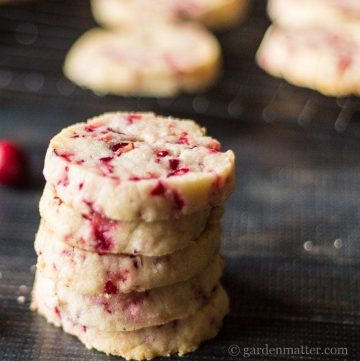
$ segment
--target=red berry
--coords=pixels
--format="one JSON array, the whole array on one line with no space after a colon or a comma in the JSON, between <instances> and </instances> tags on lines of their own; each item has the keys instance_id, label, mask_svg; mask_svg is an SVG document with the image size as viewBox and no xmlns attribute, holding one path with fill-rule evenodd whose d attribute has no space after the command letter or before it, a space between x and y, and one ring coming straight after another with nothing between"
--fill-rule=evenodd
<instances>
[{"instance_id":1,"label":"red berry","mask_svg":"<svg viewBox=\"0 0 360 361\"><path fill-rule=\"evenodd\" d=\"M0 140L0 183L8 185L16 185L20 184L24 182L24 178L26 174L25 159L24 155L22 151L17 144L10 141Z\"/></svg>"}]
</instances>

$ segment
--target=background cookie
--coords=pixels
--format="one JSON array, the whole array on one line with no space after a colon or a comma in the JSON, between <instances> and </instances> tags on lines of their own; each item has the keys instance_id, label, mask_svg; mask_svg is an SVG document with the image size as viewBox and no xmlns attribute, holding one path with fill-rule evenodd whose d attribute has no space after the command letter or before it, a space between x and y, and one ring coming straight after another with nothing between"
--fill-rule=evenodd
<instances>
[{"instance_id":1,"label":"background cookie","mask_svg":"<svg viewBox=\"0 0 360 361\"><path fill-rule=\"evenodd\" d=\"M157 23L116 32L107 30L97 29L90 30L78 39L67 55L64 66L64 73L71 80L77 84L99 92L123 95L159 96L173 96L180 92L198 92L210 86L218 77L221 59L220 48L216 39L205 29L196 24L163 24Z\"/></svg>"},{"instance_id":2,"label":"background cookie","mask_svg":"<svg viewBox=\"0 0 360 361\"><path fill-rule=\"evenodd\" d=\"M360 40L360 2L357 0L348 0L344 1L338 0L270 0L268 3L268 12L272 20L279 26L292 29L299 29L320 28L327 29L332 32L338 32L343 36Z\"/></svg>"},{"instance_id":3,"label":"background cookie","mask_svg":"<svg viewBox=\"0 0 360 361\"><path fill-rule=\"evenodd\" d=\"M360 94L360 84L359 80L360 66L360 43L342 36L342 34L328 32L318 28L295 30L284 29L277 27L271 27L267 32L264 38L257 55L258 64L271 75L281 77L296 85L305 87L317 90L329 96L345 96L353 94Z\"/></svg>"},{"instance_id":4,"label":"background cookie","mask_svg":"<svg viewBox=\"0 0 360 361\"><path fill-rule=\"evenodd\" d=\"M156 0L91 0L93 14L96 20L102 25L112 27L137 27L140 22L157 22L187 20L199 21L208 27L217 29L231 26L243 19L246 14L249 5L248 0Z\"/></svg>"}]
</instances>

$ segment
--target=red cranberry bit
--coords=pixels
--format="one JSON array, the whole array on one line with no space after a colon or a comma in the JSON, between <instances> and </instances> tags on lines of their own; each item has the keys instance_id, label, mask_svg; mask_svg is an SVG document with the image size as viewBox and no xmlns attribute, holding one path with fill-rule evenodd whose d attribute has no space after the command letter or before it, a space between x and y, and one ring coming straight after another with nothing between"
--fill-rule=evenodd
<instances>
[{"instance_id":1,"label":"red cranberry bit","mask_svg":"<svg viewBox=\"0 0 360 361\"><path fill-rule=\"evenodd\" d=\"M216 140L212 140L207 144L209 145L207 145L210 150L210 152L214 153L218 153L220 150L220 143Z\"/></svg>"},{"instance_id":2,"label":"red cranberry bit","mask_svg":"<svg viewBox=\"0 0 360 361\"><path fill-rule=\"evenodd\" d=\"M156 153L157 157L164 157L168 155L170 153L166 150L158 150Z\"/></svg>"},{"instance_id":3,"label":"red cranberry bit","mask_svg":"<svg viewBox=\"0 0 360 361\"><path fill-rule=\"evenodd\" d=\"M130 151L134 149L134 144L130 142L131 143L127 143L123 142L122 143L118 143L112 146L111 149L113 152L117 153L118 156L122 154Z\"/></svg>"},{"instance_id":4,"label":"red cranberry bit","mask_svg":"<svg viewBox=\"0 0 360 361\"><path fill-rule=\"evenodd\" d=\"M82 189L84 185L84 183L80 183L79 186L79 190L83 190Z\"/></svg>"},{"instance_id":5,"label":"red cranberry bit","mask_svg":"<svg viewBox=\"0 0 360 361\"><path fill-rule=\"evenodd\" d=\"M175 170L179 168L178 167L180 162L178 159L170 159L169 162L169 166L171 170Z\"/></svg>"},{"instance_id":6,"label":"red cranberry bit","mask_svg":"<svg viewBox=\"0 0 360 361\"><path fill-rule=\"evenodd\" d=\"M60 320L61 318L61 314L60 310L56 305L54 308L54 311L56 315Z\"/></svg>"},{"instance_id":7,"label":"red cranberry bit","mask_svg":"<svg viewBox=\"0 0 360 361\"><path fill-rule=\"evenodd\" d=\"M95 211L91 202L85 202L90 209L90 215L82 214L83 218L89 221L91 225L92 232L96 240L96 244L95 249L100 253L105 252L109 250L113 247L113 242L112 238L107 234L117 226L116 222L109 219L105 217L99 213Z\"/></svg>"},{"instance_id":8,"label":"red cranberry bit","mask_svg":"<svg viewBox=\"0 0 360 361\"><path fill-rule=\"evenodd\" d=\"M189 145L189 141L187 135L189 135L185 132L183 132L180 136L178 142L176 143L181 144Z\"/></svg>"},{"instance_id":9,"label":"red cranberry bit","mask_svg":"<svg viewBox=\"0 0 360 361\"><path fill-rule=\"evenodd\" d=\"M117 152L120 149L128 145L130 143L121 142L123 143L118 143L113 145L112 147L111 145L111 149L113 152Z\"/></svg>"},{"instance_id":10,"label":"red cranberry bit","mask_svg":"<svg viewBox=\"0 0 360 361\"><path fill-rule=\"evenodd\" d=\"M67 166L64 168L65 174L63 178L59 180L57 184L66 187L68 186L70 182L69 181L68 173L69 171L69 167Z\"/></svg>"},{"instance_id":11,"label":"red cranberry bit","mask_svg":"<svg viewBox=\"0 0 360 361\"><path fill-rule=\"evenodd\" d=\"M73 160L74 156L74 154L69 152L64 152L62 153L58 151L55 148L54 151L55 155L64 159L65 161L70 162Z\"/></svg>"},{"instance_id":12,"label":"red cranberry bit","mask_svg":"<svg viewBox=\"0 0 360 361\"><path fill-rule=\"evenodd\" d=\"M14 143L9 141L4 140L0 142L0 183L8 185L18 185L24 182L26 174L26 166L25 157L22 151L19 146Z\"/></svg>"},{"instance_id":13,"label":"red cranberry bit","mask_svg":"<svg viewBox=\"0 0 360 361\"><path fill-rule=\"evenodd\" d=\"M98 128L101 126L98 124L89 124L85 126L84 129L87 132L93 132Z\"/></svg>"},{"instance_id":14,"label":"red cranberry bit","mask_svg":"<svg viewBox=\"0 0 360 361\"><path fill-rule=\"evenodd\" d=\"M341 74L345 73L352 65L352 59L351 57L347 55L344 55L340 57L338 61L338 67Z\"/></svg>"},{"instance_id":15,"label":"red cranberry bit","mask_svg":"<svg viewBox=\"0 0 360 361\"><path fill-rule=\"evenodd\" d=\"M142 178L135 176L133 176L128 179L131 181L140 181L141 179Z\"/></svg>"},{"instance_id":16,"label":"red cranberry bit","mask_svg":"<svg viewBox=\"0 0 360 361\"><path fill-rule=\"evenodd\" d=\"M179 193L175 191L173 191L173 198L176 210L180 210L185 206L185 202L184 201L181 197Z\"/></svg>"},{"instance_id":17,"label":"red cranberry bit","mask_svg":"<svg viewBox=\"0 0 360 361\"><path fill-rule=\"evenodd\" d=\"M114 172L114 166L110 164L110 163L113 158L114 157L104 157L99 159L100 161L101 162L99 167L104 176L106 176Z\"/></svg>"},{"instance_id":18,"label":"red cranberry bit","mask_svg":"<svg viewBox=\"0 0 360 361\"><path fill-rule=\"evenodd\" d=\"M117 288L110 280L106 282L104 286L104 292L107 294L116 294L117 292Z\"/></svg>"},{"instance_id":19,"label":"red cranberry bit","mask_svg":"<svg viewBox=\"0 0 360 361\"><path fill-rule=\"evenodd\" d=\"M169 174L168 173L168 177L175 176L181 176L189 172L190 171L189 168L181 168L177 170Z\"/></svg>"},{"instance_id":20,"label":"red cranberry bit","mask_svg":"<svg viewBox=\"0 0 360 361\"><path fill-rule=\"evenodd\" d=\"M153 196L159 196L164 195L166 189L165 188L163 184L159 181L158 181L157 185L152 189L151 194Z\"/></svg>"},{"instance_id":21,"label":"red cranberry bit","mask_svg":"<svg viewBox=\"0 0 360 361\"><path fill-rule=\"evenodd\" d=\"M138 114L129 114L129 116L128 114L126 118L128 123L129 124L133 124L134 121L138 121L138 120L142 119L142 116Z\"/></svg>"}]
</instances>

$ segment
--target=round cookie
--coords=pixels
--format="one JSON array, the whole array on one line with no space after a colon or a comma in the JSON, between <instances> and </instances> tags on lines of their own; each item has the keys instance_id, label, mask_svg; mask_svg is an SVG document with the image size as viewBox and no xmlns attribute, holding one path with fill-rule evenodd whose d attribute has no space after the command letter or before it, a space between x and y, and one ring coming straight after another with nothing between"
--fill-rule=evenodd
<instances>
[{"instance_id":1,"label":"round cookie","mask_svg":"<svg viewBox=\"0 0 360 361\"><path fill-rule=\"evenodd\" d=\"M360 39L360 2L357 0L280 0L270 0L268 3L268 12L273 21L279 26L291 29L300 29L319 28L326 29L331 32L337 31L349 38Z\"/></svg>"},{"instance_id":2,"label":"round cookie","mask_svg":"<svg viewBox=\"0 0 360 361\"><path fill-rule=\"evenodd\" d=\"M216 336L221 326L223 318L229 312L229 302L226 293L219 284L212 294L208 303L193 315L187 318L170 322L161 326L150 327L128 332L106 332L87 327L77 322L73 322L65 311L61 311L52 283L39 285L37 281L34 286L32 305L31 308L46 318L48 322L52 323L56 326L61 327L68 333L78 337L89 349L94 348L107 354L121 356L127 359L141 360L153 358L159 356L168 356L174 353L181 355L196 350L201 342Z\"/></svg>"},{"instance_id":3,"label":"round cookie","mask_svg":"<svg viewBox=\"0 0 360 361\"><path fill-rule=\"evenodd\" d=\"M162 256L186 247L200 236L206 226L214 228L220 221L223 211L220 207L208 209L174 219L170 223L168 220L148 222L139 220L129 221L116 221L108 218L96 211L88 203L80 213L64 203L48 183L40 200L40 214L49 228L66 243L78 248L99 253L110 253L139 254L145 256Z\"/></svg>"},{"instance_id":4,"label":"round cookie","mask_svg":"<svg viewBox=\"0 0 360 361\"><path fill-rule=\"evenodd\" d=\"M292 84L313 89L330 96L345 96L353 94L360 94L360 83L358 74L360 73L360 43L345 37L338 33L332 33L319 28L296 30L283 29L278 27L271 27L267 32L258 51L257 58L258 63L262 68L273 76L282 77Z\"/></svg>"},{"instance_id":5,"label":"round cookie","mask_svg":"<svg viewBox=\"0 0 360 361\"><path fill-rule=\"evenodd\" d=\"M144 292L135 292L123 294L117 293L117 289L109 288L103 293L96 295L82 295L71 289L54 283L60 311L64 310L74 322L78 322L88 327L93 327L105 331L130 331L151 326L160 325L176 319L184 318L193 314L198 310L208 301L213 289L219 281L223 268L223 258L218 254L207 268L190 280L172 285L148 290ZM38 282L42 284L47 279L52 282L44 273L38 270L37 275Z\"/></svg>"},{"instance_id":6,"label":"round cookie","mask_svg":"<svg viewBox=\"0 0 360 361\"><path fill-rule=\"evenodd\" d=\"M64 66L64 74L75 83L98 92L123 95L162 97L174 96L180 92L187 92L194 93L202 91L212 85L218 77L220 69L221 57L219 44L214 36L197 24L153 24L120 31L105 30L98 28L90 30L78 39L67 55Z\"/></svg>"},{"instance_id":7,"label":"round cookie","mask_svg":"<svg viewBox=\"0 0 360 361\"><path fill-rule=\"evenodd\" d=\"M99 294L109 291L113 293L126 293L134 291L138 292L182 282L194 277L204 269L209 264L220 247L221 231L220 225L212 225L205 230L198 240L191 242L187 248L166 256L153 257L118 255L100 255L96 253L82 250L68 245L42 223L37 234L35 242L35 248L38 255L37 267L57 284L63 287L67 287L81 294Z\"/></svg>"},{"instance_id":8,"label":"round cookie","mask_svg":"<svg viewBox=\"0 0 360 361\"><path fill-rule=\"evenodd\" d=\"M95 19L102 25L114 28L123 27L138 27L140 22L156 22L190 20L198 21L202 23L206 26L214 29L225 28L235 24L241 20L246 16L249 4L249 0L147 0L91 0L92 10Z\"/></svg>"},{"instance_id":9,"label":"round cookie","mask_svg":"<svg viewBox=\"0 0 360 361\"><path fill-rule=\"evenodd\" d=\"M219 142L205 135L205 130L192 121L158 116L151 113L109 113L90 120L86 123L79 123L63 130L51 140L46 156L44 171L45 178L54 188L61 200L72 207L78 212L88 212L89 208L108 218L115 220L142 220L149 221L171 219L195 213L215 206L222 205L234 188L234 155L232 151L221 152Z\"/></svg>"}]
</instances>

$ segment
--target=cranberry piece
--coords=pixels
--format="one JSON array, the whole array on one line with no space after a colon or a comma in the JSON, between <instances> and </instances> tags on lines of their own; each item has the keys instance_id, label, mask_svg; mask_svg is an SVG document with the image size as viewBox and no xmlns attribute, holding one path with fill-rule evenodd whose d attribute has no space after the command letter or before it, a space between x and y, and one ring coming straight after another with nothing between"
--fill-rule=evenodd
<instances>
[{"instance_id":1,"label":"cranberry piece","mask_svg":"<svg viewBox=\"0 0 360 361\"><path fill-rule=\"evenodd\" d=\"M157 156L158 157L164 157L168 155L170 153L166 150L159 150L159 152L158 150L156 154Z\"/></svg>"},{"instance_id":2,"label":"cranberry piece","mask_svg":"<svg viewBox=\"0 0 360 361\"><path fill-rule=\"evenodd\" d=\"M175 170L178 168L180 161L177 159L170 159L169 161L169 165L170 169Z\"/></svg>"},{"instance_id":3,"label":"cranberry piece","mask_svg":"<svg viewBox=\"0 0 360 361\"><path fill-rule=\"evenodd\" d=\"M116 294L117 292L117 288L110 280L106 282L104 286L104 292L107 294Z\"/></svg>"},{"instance_id":4,"label":"cranberry piece","mask_svg":"<svg viewBox=\"0 0 360 361\"><path fill-rule=\"evenodd\" d=\"M55 155L64 159L65 161L70 162L73 160L74 155L73 153L69 153L67 152L61 153L55 149L54 150Z\"/></svg>"},{"instance_id":5,"label":"cranberry piece","mask_svg":"<svg viewBox=\"0 0 360 361\"><path fill-rule=\"evenodd\" d=\"M124 147L128 145L130 143L121 142L123 143L118 143L113 145L111 148L112 151L115 152Z\"/></svg>"},{"instance_id":6,"label":"cranberry piece","mask_svg":"<svg viewBox=\"0 0 360 361\"><path fill-rule=\"evenodd\" d=\"M165 188L163 184L159 181L158 181L157 185L152 189L151 194L151 195L156 196L160 196L164 194L165 192Z\"/></svg>"},{"instance_id":7,"label":"cranberry piece","mask_svg":"<svg viewBox=\"0 0 360 361\"><path fill-rule=\"evenodd\" d=\"M26 169L25 158L24 154L18 145L10 141L2 140L0 143L0 183L8 185L18 185L23 183L26 173Z\"/></svg>"},{"instance_id":8,"label":"cranberry piece","mask_svg":"<svg viewBox=\"0 0 360 361\"><path fill-rule=\"evenodd\" d=\"M60 320L61 318L61 314L60 310L56 305L54 308L54 311L56 315Z\"/></svg>"},{"instance_id":9,"label":"cranberry piece","mask_svg":"<svg viewBox=\"0 0 360 361\"><path fill-rule=\"evenodd\" d=\"M183 132L180 136L178 142L178 144L182 144L189 145L189 141L187 135L189 135L185 132Z\"/></svg>"},{"instance_id":10,"label":"cranberry piece","mask_svg":"<svg viewBox=\"0 0 360 361\"><path fill-rule=\"evenodd\" d=\"M129 114L126 119L127 119L128 123L129 124L133 124L133 122L141 119L142 117L141 115L137 114Z\"/></svg>"},{"instance_id":11,"label":"cranberry piece","mask_svg":"<svg viewBox=\"0 0 360 361\"><path fill-rule=\"evenodd\" d=\"M185 174L189 172L190 171L189 168L181 168L177 170L176 170L173 172L169 174L168 173L168 177L175 176L180 176Z\"/></svg>"}]
</instances>

